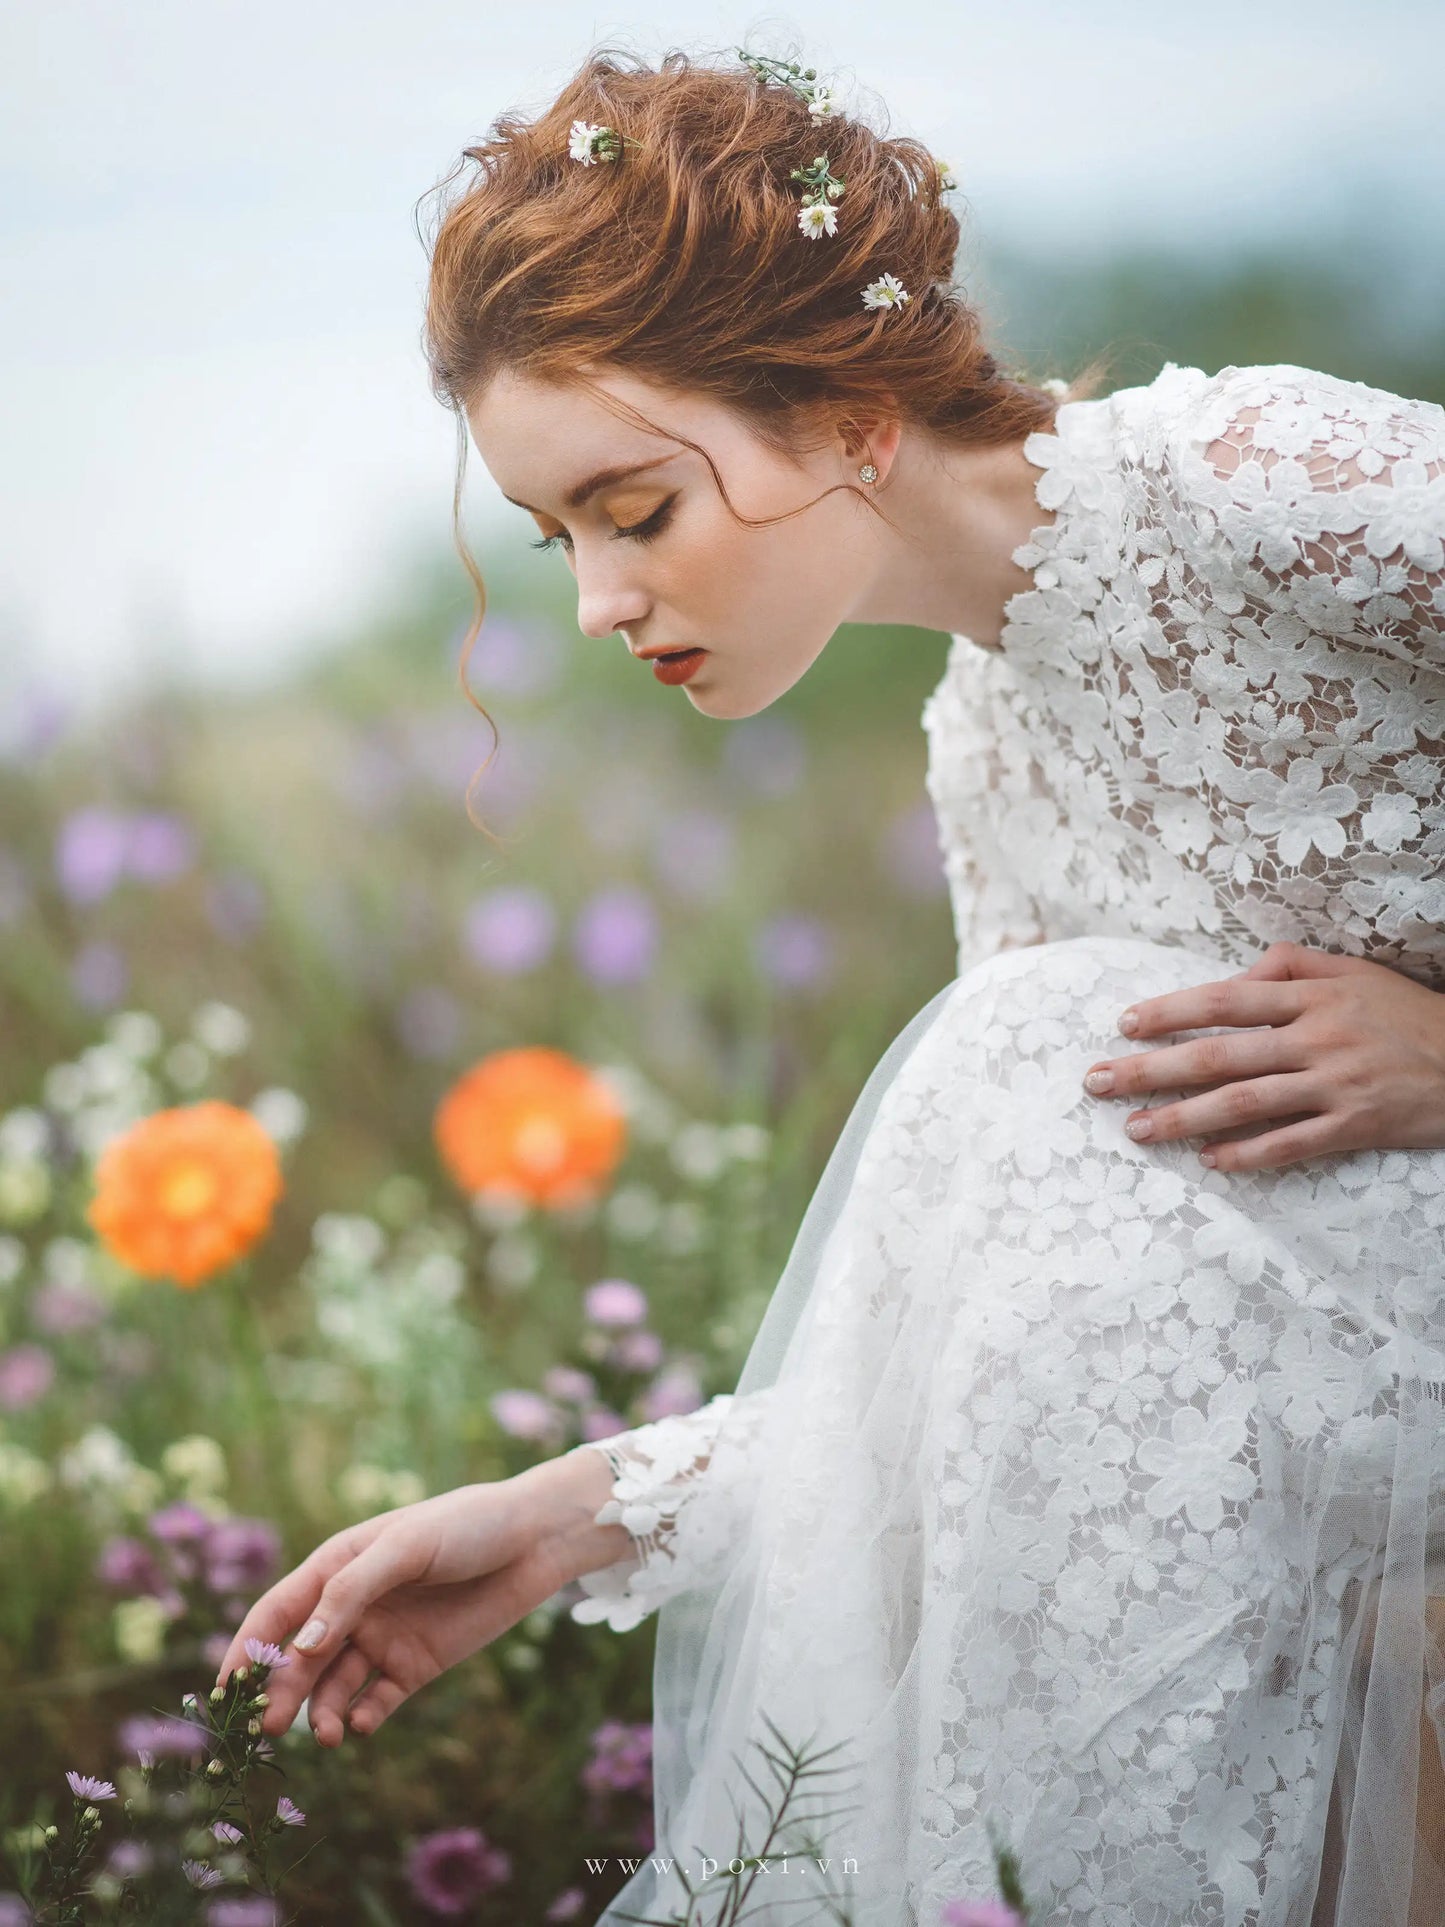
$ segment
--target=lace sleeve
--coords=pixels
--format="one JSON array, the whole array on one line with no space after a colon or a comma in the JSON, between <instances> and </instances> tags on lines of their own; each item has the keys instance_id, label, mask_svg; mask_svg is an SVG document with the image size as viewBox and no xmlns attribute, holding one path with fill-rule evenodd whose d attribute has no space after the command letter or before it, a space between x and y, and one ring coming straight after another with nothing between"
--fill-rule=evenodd
<instances>
[{"instance_id":1,"label":"lace sleeve","mask_svg":"<svg viewBox=\"0 0 1445 1927\"><path fill-rule=\"evenodd\" d=\"M1192 493L1209 510L1234 564L1234 577L1270 645L1288 647L1306 634L1324 636L1445 674L1445 408L1292 366L1225 370L1191 425Z\"/></svg>"},{"instance_id":2,"label":"lace sleeve","mask_svg":"<svg viewBox=\"0 0 1445 1927\"><path fill-rule=\"evenodd\" d=\"M724 1393L691 1413L673 1415L587 1445L606 1456L614 1474L612 1496L595 1516L595 1524L623 1523L634 1539L632 1555L581 1576L577 1583L590 1597L572 1606L570 1617L581 1624L604 1621L615 1631L628 1631L670 1596L711 1582L721 1575L751 1508L758 1480L757 1447L771 1387L741 1397Z\"/></svg>"}]
</instances>

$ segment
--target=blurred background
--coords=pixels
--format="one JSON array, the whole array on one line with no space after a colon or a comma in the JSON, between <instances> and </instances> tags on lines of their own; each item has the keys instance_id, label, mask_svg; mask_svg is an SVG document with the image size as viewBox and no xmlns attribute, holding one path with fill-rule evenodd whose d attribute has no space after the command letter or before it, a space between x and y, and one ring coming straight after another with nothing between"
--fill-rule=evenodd
<instances>
[{"instance_id":1,"label":"blurred background","mask_svg":"<svg viewBox=\"0 0 1445 1927\"><path fill-rule=\"evenodd\" d=\"M731 1389L822 1165L873 1062L954 969L951 925L924 780L920 705L941 674L948 638L916 629L843 628L807 677L763 715L723 726L577 631L571 577L470 455L464 525L490 594L468 681L499 727L500 751L466 803L493 738L456 679L473 593L449 541L455 424L430 396L419 340L426 262L416 205L502 110L540 111L592 46L758 50L811 65L877 127L922 138L959 179L960 271L1007 366L1066 377L1107 347L1121 388L1177 364L1297 363L1413 396L1445 401L1445 139L1438 103L1445 16L1420 4L1158 7L940 4L764 13L728 6L604 16L576 4L460 8L429 0L115 8L20 0L0 20L0 514L0 1544L0 1920L22 1920L45 1867L44 1824L73 1825L65 1771L133 1779L137 1840L107 1802L87 1919L156 1881L148 1919L209 1918L135 1772L150 1721L205 1688L247 1601L345 1522L540 1459ZM281 1893L304 1922L592 1920L650 1839L650 1621L626 1635L572 1622L554 1600L365 1738L321 1754L302 1725L272 1750L302 1811ZM138 1258L154 1204L136 1164L105 1229L91 1218L103 1152L149 1120L214 1099L214 1135L185 1153L230 1198L271 1200L227 1221L196 1279L146 1273ZM501 1200L438 1123L545 1119L572 1187ZM623 1122L603 1155L577 1120L605 1100Z\"/></svg>"}]
</instances>

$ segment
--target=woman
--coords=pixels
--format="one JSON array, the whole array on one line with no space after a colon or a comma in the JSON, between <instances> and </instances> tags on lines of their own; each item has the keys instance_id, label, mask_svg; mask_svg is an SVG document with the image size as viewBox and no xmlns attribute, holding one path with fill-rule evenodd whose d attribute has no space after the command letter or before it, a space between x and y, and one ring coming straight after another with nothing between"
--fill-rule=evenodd
<instances>
[{"instance_id":1,"label":"woman","mask_svg":"<svg viewBox=\"0 0 1445 1927\"><path fill-rule=\"evenodd\" d=\"M716 719L756 714L801 676L842 621L919 623L955 637L923 720L959 944L958 972L884 1053L823 1175L734 1396L337 1534L253 1607L228 1654L317 1618L324 1631L273 1683L267 1730L282 1731L307 1697L318 1740L374 1730L410 1693L576 1579L575 1617L626 1627L657 1606L656 1853L601 1918L669 1918L735 1854L773 1853L745 1917L795 1921L824 1869L778 1855L775 1735L850 1772L848 1809L795 1805L858 1927L937 1927L948 1899L994 1892L996 1836L1017 1853L1036 1921L1080 1927L1413 1927L1445 1916L1445 1855L1434 1830L1445 1660L1431 1633L1445 1523L1445 884L1445 411L1298 366L1165 370L1104 398L1002 375L950 274L960 233L941 164L845 115L812 73L744 54L736 67L594 55L538 120L500 119L434 238L426 336L433 383L503 489L567 555L585 634L621 641Z\"/></svg>"}]
</instances>

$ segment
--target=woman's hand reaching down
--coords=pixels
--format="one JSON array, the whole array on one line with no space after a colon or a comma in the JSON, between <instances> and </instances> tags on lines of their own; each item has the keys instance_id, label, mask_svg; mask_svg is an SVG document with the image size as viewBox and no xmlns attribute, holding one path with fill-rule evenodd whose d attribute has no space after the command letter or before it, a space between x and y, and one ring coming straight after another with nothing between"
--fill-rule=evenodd
<instances>
[{"instance_id":1,"label":"woman's hand reaching down","mask_svg":"<svg viewBox=\"0 0 1445 1927\"><path fill-rule=\"evenodd\" d=\"M296 1632L285 1665L268 1679L263 1731L273 1737L289 1729L302 1702L309 1700L310 1725L321 1745L339 1745L348 1724L355 1733L371 1733L411 1695L453 1665L496 1639L573 1578L624 1557L633 1542L622 1525L596 1526L593 1515L610 1497L612 1472L602 1454L580 1448L505 1481L469 1485L369 1518L330 1537L252 1605L234 1636L216 1677L219 1685L246 1659L245 1641L252 1637L281 1646Z\"/></svg>"}]
</instances>

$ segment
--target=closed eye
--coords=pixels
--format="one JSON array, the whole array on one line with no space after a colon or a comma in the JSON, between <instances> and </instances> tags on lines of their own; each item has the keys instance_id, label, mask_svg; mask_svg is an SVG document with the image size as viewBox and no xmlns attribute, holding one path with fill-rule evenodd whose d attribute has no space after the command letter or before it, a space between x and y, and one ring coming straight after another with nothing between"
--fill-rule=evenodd
<instances>
[{"instance_id":1,"label":"closed eye","mask_svg":"<svg viewBox=\"0 0 1445 1927\"><path fill-rule=\"evenodd\" d=\"M667 498L644 522L627 527L619 527L614 532L614 537L629 537L645 542L653 539L663 532L671 518L671 512L677 496ZM548 550L560 544L566 553L571 553L573 548L572 538L562 531L533 541L529 545L538 549Z\"/></svg>"}]
</instances>

